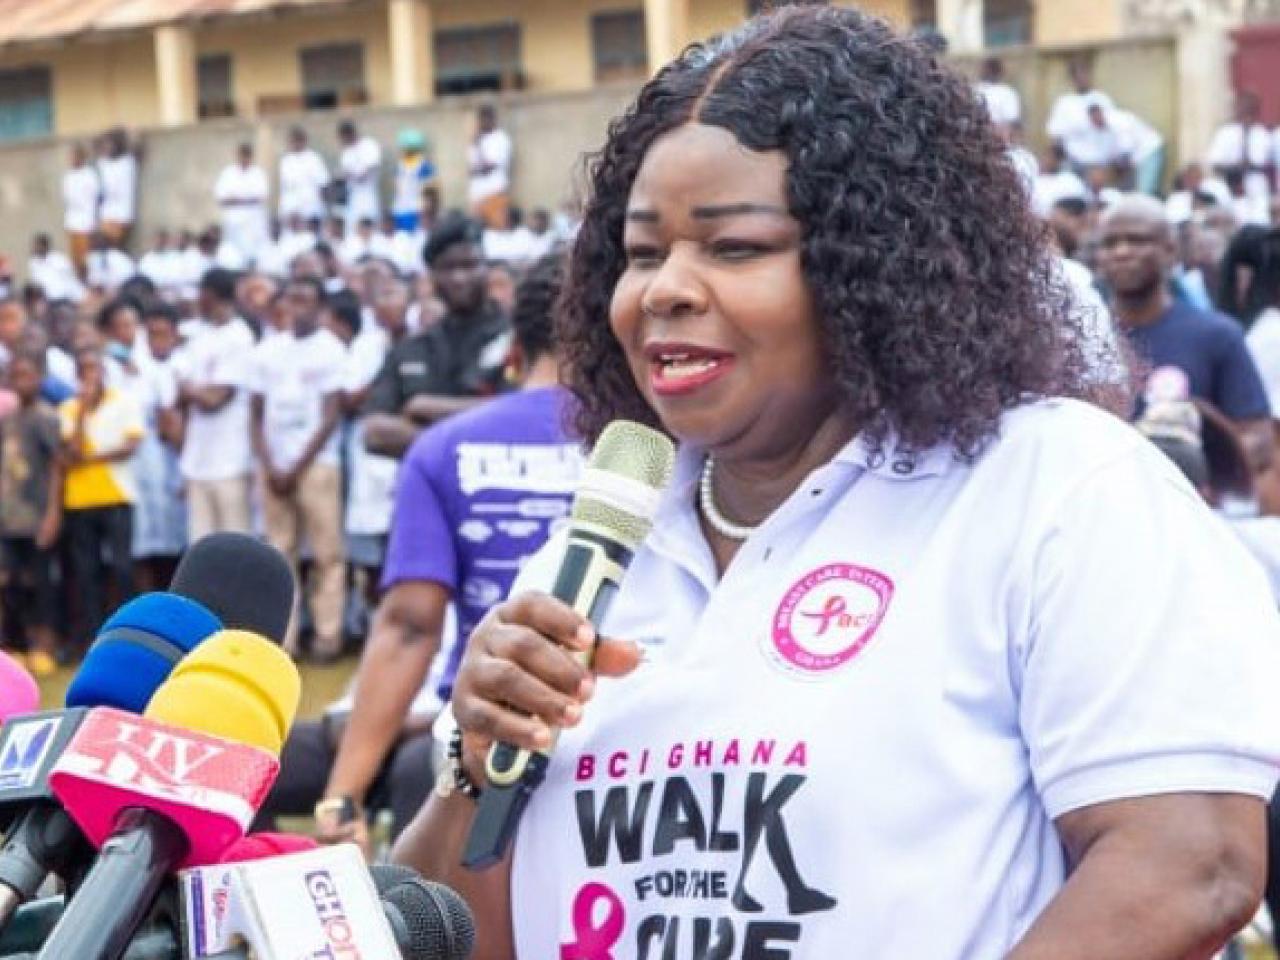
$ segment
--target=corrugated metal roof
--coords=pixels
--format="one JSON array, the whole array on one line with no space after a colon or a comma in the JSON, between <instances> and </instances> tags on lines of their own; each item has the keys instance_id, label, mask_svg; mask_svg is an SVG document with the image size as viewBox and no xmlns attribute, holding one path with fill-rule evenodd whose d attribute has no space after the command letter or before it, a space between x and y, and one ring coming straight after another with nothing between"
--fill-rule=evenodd
<instances>
[{"instance_id":1,"label":"corrugated metal roof","mask_svg":"<svg viewBox=\"0 0 1280 960\"><path fill-rule=\"evenodd\" d=\"M0 0L0 46L45 42L91 33L146 28L165 23L210 17L247 15L291 8L349 5L352 0Z\"/></svg>"}]
</instances>

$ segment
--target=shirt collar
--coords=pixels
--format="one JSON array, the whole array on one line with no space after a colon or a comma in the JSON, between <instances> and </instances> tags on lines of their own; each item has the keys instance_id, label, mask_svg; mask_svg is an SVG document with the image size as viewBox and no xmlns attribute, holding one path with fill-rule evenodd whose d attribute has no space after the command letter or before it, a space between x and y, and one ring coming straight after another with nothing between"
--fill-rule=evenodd
<instances>
[{"instance_id":1,"label":"shirt collar","mask_svg":"<svg viewBox=\"0 0 1280 960\"><path fill-rule=\"evenodd\" d=\"M900 445L896 432L891 430L882 443L882 455L873 458L866 431L861 432L846 444L828 463L818 467L815 471L831 470L865 472L886 480L905 481L945 474L957 460L950 444L942 443L915 454L910 467L906 466L906 457L898 452ZM702 542L695 505L698 486L706 452L695 445L681 444L677 449L672 479L662 497L654 522L654 535L659 544L677 542L693 537L694 542Z\"/></svg>"}]
</instances>

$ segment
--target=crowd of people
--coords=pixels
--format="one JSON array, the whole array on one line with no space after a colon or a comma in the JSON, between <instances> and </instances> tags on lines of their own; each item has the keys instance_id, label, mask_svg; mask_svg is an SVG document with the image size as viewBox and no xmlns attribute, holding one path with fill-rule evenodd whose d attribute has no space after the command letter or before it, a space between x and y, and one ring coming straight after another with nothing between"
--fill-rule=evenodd
<instances>
[{"instance_id":1,"label":"crowd of people","mask_svg":"<svg viewBox=\"0 0 1280 960\"><path fill-rule=\"evenodd\" d=\"M82 300L50 299L37 283L0 302L0 360L5 371L4 415L0 422L0 527L6 554L5 638L25 651L32 671L43 676L82 649L109 608L138 590L162 588L187 543L216 530L257 531L292 557L305 553L311 597L285 644L298 654L297 623L311 636L310 656L328 662L342 654L345 641L362 636L379 580L399 458L421 427L502 390L507 382L515 279L525 268L486 257L484 223L454 210L432 224L413 273L372 252L346 264L322 246L295 253L283 278L255 269L205 268L192 298L134 271Z\"/></svg>"}]
</instances>

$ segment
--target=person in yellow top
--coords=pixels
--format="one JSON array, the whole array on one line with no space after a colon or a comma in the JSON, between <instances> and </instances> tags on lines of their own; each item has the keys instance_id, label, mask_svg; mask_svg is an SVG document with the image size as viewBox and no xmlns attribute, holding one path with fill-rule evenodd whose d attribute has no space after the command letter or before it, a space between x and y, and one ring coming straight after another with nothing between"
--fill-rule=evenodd
<instances>
[{"instance_id":1,"label":"person in yellow top","mask_svg":"<svg viewBox=\"0 0 1280 960\"><path fill-rule=\"evenodd\" d=\"M106 611L106 590L109 584L115 603L125 602L132 594L132 563L131 552L133 505L136 498L132 459L144 435L143 418L131 396L105 386L104 356L96 346L76 352L78 393L59 407L64 472L63 493L64 522L76 599L71 635L73 644L87 645L102 622Z\"/></svg>"}]
</instances>

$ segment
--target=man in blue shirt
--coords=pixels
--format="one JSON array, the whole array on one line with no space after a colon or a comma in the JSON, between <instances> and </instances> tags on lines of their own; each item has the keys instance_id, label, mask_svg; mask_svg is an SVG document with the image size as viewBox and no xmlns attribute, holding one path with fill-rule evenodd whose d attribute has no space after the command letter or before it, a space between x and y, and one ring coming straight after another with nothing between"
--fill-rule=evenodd
<instances>
[{"instance_id":1,"label":"man in blue shirt","mask_svg":"<svg viewBox=\"0 0 1280 960\"><path fill-rule=\"evenodd\" d=\"M1176 253L1175 237L1159 201L1143 196L1127 196L1109 207L1100 224L1099 271L1112 293L1114 316L1149 375L1148 384L1184 378L1188 394L1211 403L1236 425L1255 471L1266 467L1272 456L1271 412L1264 387L1238 325L1225 315L1201 310L1172 298L1169 284Z\"/></svg>"}]
</instances>

